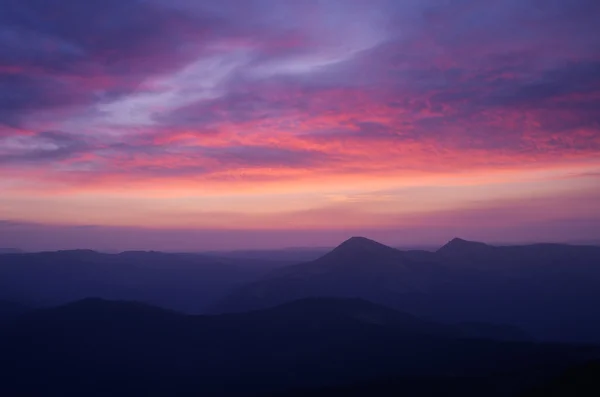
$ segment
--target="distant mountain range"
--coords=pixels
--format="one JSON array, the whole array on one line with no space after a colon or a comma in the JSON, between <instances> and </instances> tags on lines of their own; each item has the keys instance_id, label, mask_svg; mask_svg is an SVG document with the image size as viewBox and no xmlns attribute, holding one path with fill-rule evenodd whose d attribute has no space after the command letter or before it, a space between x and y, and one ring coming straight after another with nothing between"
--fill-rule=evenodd
<instances>
[{"instance_id":1,"label":"distant mountain range","mask_svg":"<svg viewBox=\"0 0 600 397\"><path fill-rule=\"evenodd\" d=\"M600 280L600 247L557 244L537 244L518 246L495 246L456 238L436 251L416 250L399 250L362 237L353 237L328 252L290 250L269 258L255 252L238 252L228 257L203 254L184 254L136 251L108 254L85 250L0 255L0 299L32 306L48 306L62 304L91 296L109 299L141 301L188 313L216 313L237 312L271 307L299 299L314 297L361 298L436 322L451 324L470 324L484 334L486 330L476 324L497 324L515 327L540 340L600 343Z\"/></svg>"},{"instance_id":2,"label":"distant mountain range","mask_svg":"<svg viewBox=\"0 0 600 397\"><path fill-rule=\"evenodd\" d=\"M484 339L463 328L434 323L359 299L313 298L291 302L270 309L237 314L210 316L190 316L140 303L87 299L56 308L32 311L22 315L0 329L1 374L0 395L46 396L211 396L257 396L298 388L312 388L341 385L387 376L405 379L403 396L423 396L410 386L414 381L432 385L451 377L460 383L461 396L501 396L505 390L523 390L553 376L570 367L600 356L600 348L537 344L523 341L515 342Z\"/></svg>"},{"instance_id":3,"label":"distant mountain range","mask_svg":"<svg viewBox=\"0 0 600 397\"><path fill-rule=\"evenodd\" d=\"M109 299L137 300L192 313L202 312L232 288L257 279L275 268L290 264L290 261L240 258L225 258L196 254L181 254L146 251L129 251L116 254L109 254L88 250L69 250L65 251L12 254L0 255L0 299L24 303L31 306L42 306L57 305L92 296L98 296Z\"/></svg>"},{"instance_id":4,"label":"distant mountain range","mask_svg":"<svg viewBox=\"0 0 600 397\"><path fill-rule=\"evenodd\" d=\"M245 250L223 251L214 251L200 252L203 254L226 258L260 259L270 261L275 260L288 261L298 263L300 262L314 260L330 251L332 248L316 247L301 247L297 248L269 249Z\"/></svg>"},{"instance_id":5,"label":"distant mountain range","mask_svg":"<svg viewBox=\"0 0 600 397\"><path fill-rule=\"evenodd\" d=\"M14 254L23 253L25 252L21 250L16 248L0 248L0 254Z\"/></svg>"},{"instance_id":6,"label":"distant mountain range","mask_svg":"<svg viewBox=\"0 0 600 397\"><path fill-rule=\"evenodd\" d=\"M213 312L232 312L269 307L300 298L319 296L360 297L441 322L475 322L513 324L542 339L587 342L600 342L600 293L600 247L547 244L499 247L455 238L435 252L423 251L401 251L362 237L355 237L346 241L330 252L315 260L275 270L263 279L247 284L223 299L213 308Z\"/></svg>"},{"instance_id":7,"label":"distant mountain range","mask_svg":"<svg viewBox=\"0 0 600 397\"><path fill-rule=\"evenodd\" d=\"M91 396L256 396L425 396L458 395L462 397L572 396L581 381L593 390L600 349L588 343L600 343L600 247L551 244L496 246L456 238L436 251L396 249L362 237L355 237L326 252L302 251L273 257L240 253L225 257L202 254L172 254L157 252L129 252L106 254L88 250L4 254L0 256L0 310L0 394L38 397ZM198 313L208 310L213 315L185 315L179 311ZM547 341L578 342L572 345Z\"/></svg>"}]
</instances>

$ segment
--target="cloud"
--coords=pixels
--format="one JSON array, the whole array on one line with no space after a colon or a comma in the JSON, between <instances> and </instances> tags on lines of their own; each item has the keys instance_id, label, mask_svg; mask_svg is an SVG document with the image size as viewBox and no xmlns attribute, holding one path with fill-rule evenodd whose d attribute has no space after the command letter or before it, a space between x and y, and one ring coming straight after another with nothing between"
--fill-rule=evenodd
<instances>
[{"instance_id":1,"label":"cloud","mask_svg":"<svg viewBox=\"0 0 600 397\"><path fill-rule=\"evenodd\" d=\"M537 0L450 1L336 0L279 1L259 0L144 0L7 0L0 5L0 182L12 189L35 186L40 193L61 191L98 192L145 188L155 193L162 188L242 191L249 187L277 192L325 185L334 190L377 183L394 187L406 180L454 175L491 174L500 170L549 172L556 169L596 170L600 151L600 59L598 55L600 36L595 34L600 10L597 0L563 0L542 4Z\"/></svg>"},{"instance_id":2,"label":"cloud","mask_svg":"<svg viewBox=\"0 0 600 397\"><path fill-rule=\"evenodd\" d=\"M62 132L52 131L46 131L33 135L22 135L0 139L0 164L7 165L32 164L46 164L71 158L79 154L87 152L91 149L91 145L78 136Z\"/></svg>"},{"instance_id":3,"label":"cloud","mask_svg":"<svg viewBox=\"0 0 600 397\"><path fill-rule=\"evenodd\" d=\"M185 226L173 227L112 226L88 224L75 226L58 224L11 221L0 221L0 239L7 245L29 250L88 248L106 250L148 249L174 251L189 251L246 248L277 248L293 246L334 246L352 235L363 235L393 246L427 245L440 246L455 236L494 243L573 242L600 242L600 216L590 216L583 211L569 212L568 207L570 201L557 212L556 201L564 205L564 198L540 200L496 202L470 208L461 208L404 215L383 212L371 213L360 211L359 207L336 206L281 214L253 215L242 213L180 213L176 216L186 219ZM575 202L590 207L599 205L596 196L575 198ZM202 221L210 226L188 226L195 221Z\"/></svg>"},{"instance_id":4,"label":"cloud","mask_svg":"<svg viewBox=\"0 0 600 397\"><path fill-rule=\"evenodd\" d=\"M37 78L29 76L13 74L0 76L0 123L14 127L19 127L24 116L30 112L42 109L51 111L69 106L73 106L84 101L89 100L89 94L85 92L79 92L70 88L69 84L52 79Z\"/></svg>"},{"instance_id":5,"label":"cloud","mask_svg":"<svg viewBox=\"0 0 600 397\"><path fill-rule=\"evenodd\" d=\"M140 177L209 177L213 174L216 178L222 173L236 175L241 178L254 169L263 170L268 176L269 170L309 168L319 164L328 164L332 161L328 155L320 151L283 148L264 146L240 146L213 147L189 146L178 148L171 148L170 153L162 153L160 147L137 147L119 148L114 157L114 161L127 169L130 174ZM114 173L119 171L116 167ZM127 153L127 158L122 154Z\"/></svg>"},{"instance_id":6,"label":"cloud","mask_svg":"<svg viewBox=\"0 0 600 397\"><path fill-rule=\"evenodd\" d=\"M270 167L286 166L303 167L307 167L322 162L332 160L324 153L312 150L305 150L260 146L232 146L223 148L205 148L204 153L207 157L214 158L221 162L227 166L238 166L245 167L249 166Z\"/></svg>"},{"instance_id":7,"label":"cloud","mask_svg":"<svg viewBox=\"0 0 600 397\"><path fill-rule=\"evenodd\" d=\"M132 92L149 76L165 73L180 66L196 54L188 50L191 39L199 38L201 46L203 37L211 27L213 21L191 18L185 14L150 3L133 0L94 0L83 3L73 0L61 0L57 2L35 0L11 1L0 4L0 42L2 46L2 62L0 68L10 71L0 79L2 89L0 122L19 126L31 112L56 109L67 106L87 106Z\"/></svg>"}]
</instances>

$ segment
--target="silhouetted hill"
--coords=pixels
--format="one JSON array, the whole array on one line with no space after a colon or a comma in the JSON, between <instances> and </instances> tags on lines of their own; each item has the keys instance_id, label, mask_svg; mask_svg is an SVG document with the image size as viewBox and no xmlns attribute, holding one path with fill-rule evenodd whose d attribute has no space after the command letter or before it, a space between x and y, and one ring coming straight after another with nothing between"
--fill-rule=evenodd
<instances>
[{"instance_id":1,"label":"silhouetted hill","mask_svg":"<svg viewBox=\"0 0 600 397\"><path fill-rule=\"evenodd\" d=\"M391 293L423 290L428 287L432 275L442 278L447 272L436 264L415 261L410 259L400 251L368 239L360 237L353 237L341 244L330 252L313 261L283 268L272 272L265 278L242 288L215 306L215 311L241 311L267 307L306 297L330 296L349 297L360 297L382 303L388 303L385 294Z\"/></svg>"},{"instance_id":2,"label":"silhouetted hill","mask_svg":"<svg viewBox=\"0 0 600 397\"><path fill-rule=\"evenodd\" d=\"M470 331L422 320L414 316L407 314L357 298L308 298L290 302L273 308L246 313L234 314L234 318L244 319L246 315L254 322L258 319L268 319L269 328L275 325L272 319L277 319L278 323L287 328L301 329L306 326L324 328L330 327L339 329L341 333L345 333L347 328L351 328L358 325L365 325L381 327L390 327L395 329L398 336L419 335L425 335L443 337L472 337Z\"/></svg>"},{"instance_id":3,"label":"silhouetted hill","mask_svg":"<svg viewBox=\"0 0 600 397\"><path fill-rule=\"evenodd\" d=\"M134 251L112 254L81 250L18 254L3 254L0 258L0 299L36 306L57 305L90 296L119 300L135 300L192 313L203 313L210 306L212 312L236 312L270 307L294 300L310 297L361 297L438 323L476 323L514 325L537 339L600 343L600 278L600 247L548 244L497 247L458 239L453 240L436 252L422 251L401 251L364 238L353 237L315 260L293 265L287 261L268 261L264 259L222 258L208 255Z\"/></svg>"},{"instance_id":4,"label":"silhouetted hill","mask_svg":"<svg viewBox=\"0 0 600 397\"><path fill-rule=\"evenodd\" d=\"M56 305L87 297L91 295L105 298L143 301L175 309L198 313L233 288L260 277L272 269L287 263L266 260L219 258L206 255L134 251L112 254L101 253L90 250L69 250L64 251L1 255L0 261L0 299L29 303L38 306Z\"/></svg>"},{"instance_id":5,"label":"silhouetted hill","mask_svg":"<svg viewBox=\"0 0 600 397\"><path fill-rule=\"evenodd\" d=\"M509 371L511 378L535 380L541 374L549 375L599 354L596 348L576 348L564 345L543 345L467 339L454 329L426 321L358 299L345 300L320 298L303 300L266 310L238 314L211 316L188 316L136 303L88 299L57 308L41 310L22 316L0 332L1 370L0 395L57 396L83 395L92 396L253 395L300 387L316 387L345 384L384 376L423 377L463 376L493 378L494 373ZM497 379L495 385L506 383L506 379Z\"/></svg>"},{"instance_id":6,"label":"silhouetted hill","mask_svg":"<svg viewBox=\"0 0 600 397\"><path fill-rule=\"evenodd\" d=\"M480 242L469 241L459 238L454 238L449 242L435 252L443 256L466 256L482 254L490 254L494 247Z\"/></svg>"},{"instance_id":7,"label":"silhouetted hill","mask_svg":"<svg viewBox=\"0 0 600 397\"><path fill-rule=\"evenodd\" d=\"M543 339L600 343L600 307L594 303L600 300L600 247L551 244L497 247L455 238L436 252L418 251L400 251L364 238L356 237L348 240L316 260L276 270L260 280L243 286L222 300L213 308L213 312L233 312L267 307L302 298L323 296L360 297L420 316L447 323L489 323L514 325L537 338Z\"/></svg>"},{"instance_id":8,"label":"silhouetted hill","mask_svg":"<svg viewBox=\"0 0 600 397\"><path fill-rule=\"evenodd\" d=\"M600 395L600 361L595 361L582 365L571 368L563 374L530 391L523 394L522 397L595 397Z\"/></svg>"},{"instance_id":9,"label":"silhouetted hill","mask_svg":"<svg viewBox=\"0 0 600 397\"><path fill-rule=\"evenodd\" d=\"M24 305L18 303L6 301L0 301L0 315L16 313L22 313L28 310L28 308Z\"/></svg>"},{"instance_id":10,"label":"silhouetted hill","mask_svg":"<svg viewBox=\"0 0 600 397\"><path fill-rule=\"evenodd\" d=\"M270 250L266 249L244 250L226 251L209 251L205 254L225 258L250 259L271 261L276 260L276 261L285 262L289 265L316 259L323 255L331 250L331 248L309 247L303 248L292 248L274 249Z\"/></svg>"},{"instance_id":11,"label":"silhouetted hill","mask_svg":"<svg viewBox=\"0 0 600 397\"><path fill-rule=\"evenodd\" d=\"M352 237L335 248L317 259L311 262L311 265L306 264L284 268L281 274L291 269L293 271L302 268L306 269L310 266L321 270L326 269L332 271L337 270L341 267L346 271L350 271L367 272L372 273L376 271L386 270L383 268L396 268L396 265L404 260L402 252L398 250L368 239L363 237Z\"/></svg>"},{"instance_id":12,"label":"silhouetted hill","mask_svg":"<svg viewBox=\"0 0 600 397\"><path fill-rule=\"evenodd\" d=\"M515 341L533 341L534 339L531 335L525 332L521 329L515 326L507 325L503 325L484 323L467 322L454 325L457 327L463 332L471 337L475 337L485 339Z\"/></svg>"},{"instance_id":13,"label":"silhouetted hill","mask_svg":"<svg viewBox=\"0 0 600 397\"><path fill-rule=\"evenodd\" d=\"M38 321L46 317L46 319L61 320L69 321L74 318L87 323L95 321L109 321L134 320L141 318L152 317L150 318L158 317L162 319L168 320L170 316L180 315L176 312L139 302L129 301L116 301L106 300L99 298L87 298L82 300L67 304L56 308L40 309L32 313L30 317Z\"/></svg>"},{"instance_id":14,"label":"silhouetted hill","mask_svg":"<svg viewBox=\"0 0 600 397\"><path fill-rule=\"evenodd\" d=\"M429 377L414 377L410 378L399 376L380 379L343 386L314 389L302 389L268 396L271 397L301 397L305 396L320 397L395 397L399 396L412 397L438 397L445 396L478 397L484 396L489 397L594 397L600 395L600 365L597 361L580 366L576 366L557 376L541 376L537 378L533 377L516 376L509 371L488 376L469 377L443 376L433 378ZM540 385L531 386L536 383Z\"/></svg>"},{"instance_id":15,"label":"silhouetted hill","mask_svg":"<svg viewBox=\"0 0 600 397\"><path fill-rule=\"evenodd\" d=\"M324 256L324 258L335 260L344 259L342 260L362 262L362 260L383 259L388 259L397 255L400 251L377 242L363 237L352 237L342 243Z\"/></svg>"},{"instance_id":16,"label":"silhouetted hill","mask_svg":"<svg viewBox=\"0 0 600 397\"><path fill-rule=\"evenodd\" d=\"M0 254L15 254L22 253L25 252L21 250L16 248L0 248Z\"/></svg>"}]
</instances>

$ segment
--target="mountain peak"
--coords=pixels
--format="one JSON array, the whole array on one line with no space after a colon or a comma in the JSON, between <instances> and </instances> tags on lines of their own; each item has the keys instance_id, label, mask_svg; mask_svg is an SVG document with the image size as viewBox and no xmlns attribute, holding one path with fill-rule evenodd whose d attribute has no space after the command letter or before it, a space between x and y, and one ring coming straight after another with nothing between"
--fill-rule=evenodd
<instances>
[{"instance_id":1,"label":"mountain peak","mask_svg":"<svg viewBox=\"0 0 600 397\"><path fill-rule=\"evenodd\" d=\"M459 254L466 253L479 252L484 249L492 247L484 243L466 240L461 238L455 237L450 241L439 249L438 249L437 253L448 254Z\"/></svg>"},{"instance_id":2,"label":"mountain peak","mask_svg":"<svg viewBox=\"0 0 600 397\"><path fill-rule=\"evenodd\" d=\"M335 248L332 252L341 252L353 254L354 253L358 253L369 252L373 253L378 252L384 252L391 251L396 252L397 250L373 240L363 237L359 236L355 236L350 238L343 242Z\"/></svg>"},{"instance_id":3,"label":"mountain peak","mask_svg":"<svg viewBox=\"0 0 600 397\"><path fill-rule=\"evenodd\" d=\"M387 247L385 245L373 240L360 236L353 236L341 243L338 247Z\"/></svg>"},{"instance_id":4,"label":"mountain peak","mask_svg":"<svg viewBox=\"0 0 600 397\"><path fill-rule=\"evenodd\" d=\"M352 237L345 241L321 258L332 264L347 266L354 264L365 265L363 264L374 263L383 261L388 262L397 262L400 254L401 257L401 252L393 248L364 237Z\"/></svg>"}]
</instances>

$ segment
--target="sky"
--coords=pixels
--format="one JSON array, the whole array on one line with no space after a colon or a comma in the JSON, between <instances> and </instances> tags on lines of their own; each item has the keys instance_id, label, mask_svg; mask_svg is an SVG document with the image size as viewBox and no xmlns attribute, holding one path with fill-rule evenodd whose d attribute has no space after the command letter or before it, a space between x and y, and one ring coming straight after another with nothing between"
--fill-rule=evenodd
<instances>
[{"instance_id":1,"label":"sky","mask_svg":"<svg viewBox=\"0 0 600 397\"><path fill-rule=\"evenodd\" d=\"M102 0L3 0L0 4L0 246L33 250L66 248L194 250L331 245L353 235L364 235L392 245L440 244L454 237L502 243L600 241L600 3L596 0Z\"/></svg>"}]
</instances>

